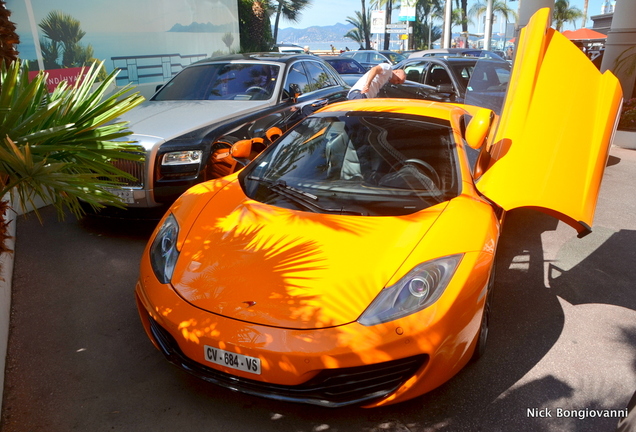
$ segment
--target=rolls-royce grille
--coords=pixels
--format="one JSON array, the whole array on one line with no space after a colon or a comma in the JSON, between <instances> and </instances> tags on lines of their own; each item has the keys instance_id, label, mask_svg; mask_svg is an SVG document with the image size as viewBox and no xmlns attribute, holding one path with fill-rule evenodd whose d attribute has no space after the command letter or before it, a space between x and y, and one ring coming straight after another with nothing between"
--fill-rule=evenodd
<instances>
[{"instance_id":1,"label":"rolls-royce grille","mask_svg":"<svg viewBox=\"0 0 636 432\"><path fill-rule=\"evenodd\" d=\"M340 407L350 405L360 405L384 398L398 388L428 361L428 355L424 354L392 361L355 367L323 370L306 383L292 386L272 384L227 374L198 363L185 356L174 338L149 315L151 331L162 352L171 363L204 380L239 392L287 402L296 402L329 407Z\"/></svg>"},{"instance_id":2,"label":"rolls-royce grille","mask_svg":"<svg viewBox=\"0 0 636 432\"><path fill-rule=\"evenodd\" d=\"M113 166L135 177L135 180L124 178L126 177L119 177L114 180L120 182L125 186L134 187L143 187L144 183L145 161L137 161L122 159L115 159L110 162Z\"/></svg>"}]
</instances>

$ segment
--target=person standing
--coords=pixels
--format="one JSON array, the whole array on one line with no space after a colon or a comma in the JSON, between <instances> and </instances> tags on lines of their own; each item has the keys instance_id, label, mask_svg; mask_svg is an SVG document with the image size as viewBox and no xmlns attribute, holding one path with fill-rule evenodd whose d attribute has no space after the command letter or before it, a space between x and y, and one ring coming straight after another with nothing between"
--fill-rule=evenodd
<instances>
[{"instance_id":1,"label":"person standing","mask_svg":"<svg viewBox=\"0 0 636 432\"><path fill-rule=\"evenodd\" d=\"M381 88L387 83L398 84L404 83L406 78L405 72L401 69L393 70L390 64L386 63L382 63L373 67L353 85L348 94L347 98L351 100L356 99L373 98L377 96Z\"/></svg>"}]
</instances>

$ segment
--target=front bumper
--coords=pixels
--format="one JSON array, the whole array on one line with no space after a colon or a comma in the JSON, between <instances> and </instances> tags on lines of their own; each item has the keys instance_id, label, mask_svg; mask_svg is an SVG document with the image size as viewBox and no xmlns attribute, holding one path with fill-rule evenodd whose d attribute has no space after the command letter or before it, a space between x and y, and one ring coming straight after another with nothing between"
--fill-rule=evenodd
<instances>
[{"instance_id":1,"label":"front bumper","mask_svg":"<svg viewBox=\"0 0 636 432\"><path fill-rule=\"evenodd\" d=\"M220 386L247 394L288 402L296 402L333 408L368 403L385 397L396 390L410 377L427 362L428 356L423 354L403 359L363 366L333 369L324 369L308 381L298 385L281 385L249 379L226 373L198 363L184 355L175 339L153 319L148 315L150 330L153 340L171 363L204 380Z\"/></svg>"},{"instance_id":2,"label":"front bumper","mask_svg":"<svg viewBox=\"0 0 636 432\"><path fill-rule=\"evenodd\" d=\"M205 380L233 390L278 400L336 407L355 404L370 407L392 404L418 396L444 383L465 366L473 352L483 309L483 298L488 277L488 266L482 276L471 273L478 261L491 260L488 254L473 253L466 256L463 261L464 269L456 273L456 286L447 288L448 299L442 299L422 312L391 322L367 327L355 322L335 327L303 330L271 327L237 320L213 314L185 302L169 285L162 285L154 277L146 256L142 259L141 274L136 291L138 309L146 332L153 343L175 365ZM262 374L257 375L208 362L204 356L205 345L261 359Z\"/></svg>"}]
</instances>

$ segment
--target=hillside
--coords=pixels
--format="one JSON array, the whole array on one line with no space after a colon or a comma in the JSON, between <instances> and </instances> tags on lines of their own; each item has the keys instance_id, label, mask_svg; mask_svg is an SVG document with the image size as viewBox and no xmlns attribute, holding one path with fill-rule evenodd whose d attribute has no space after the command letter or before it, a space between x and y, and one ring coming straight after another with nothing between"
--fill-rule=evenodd
<instances>
[{"instance_id":1,"label":"hillside","mask_svg":"<svg viewBox=\"0 0 636 432\"><path fill-rule=\"evenodd\" d=\"M355 26L354 25L337 23L331 26L314 26L303 29L290 28L279 29L278 38L279 43L294 43L300 45L315 43L353 42L349 39L342 37Z\"/></svg>"}]
</instances>

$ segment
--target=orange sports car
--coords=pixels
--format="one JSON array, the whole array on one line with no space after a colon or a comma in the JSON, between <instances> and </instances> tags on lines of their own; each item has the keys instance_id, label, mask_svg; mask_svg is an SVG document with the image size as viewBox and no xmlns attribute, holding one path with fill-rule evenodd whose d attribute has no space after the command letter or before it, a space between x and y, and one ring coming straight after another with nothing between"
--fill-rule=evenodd
<instances>
[{"instance_id":1,"label":"orange sports car","mask_svg":"<svg viewBox=\"0 0 636 432\"><path fill-rule=\"evenodd\" d=\"M488 333L488 317L497 244L506 210L528 206L548 212L571 225L583 236L589 231L622 95L617 79L610 73L600 74L579 49L549 26L549 10L539 11L523 32L507 96L500 114L475 106L397 99L371 99L330 105L296 125L237 173L192 187L171 208L157 228L144 252L136 294L141 320L150 339L172 363L210 382L246 393L281 400L335 407L351 404L373 407L408 400L441 385L483 352ZM230 157L239 162L250 154L250 142L239 142L233 146Z\"/></svg>"}]
</instances>

